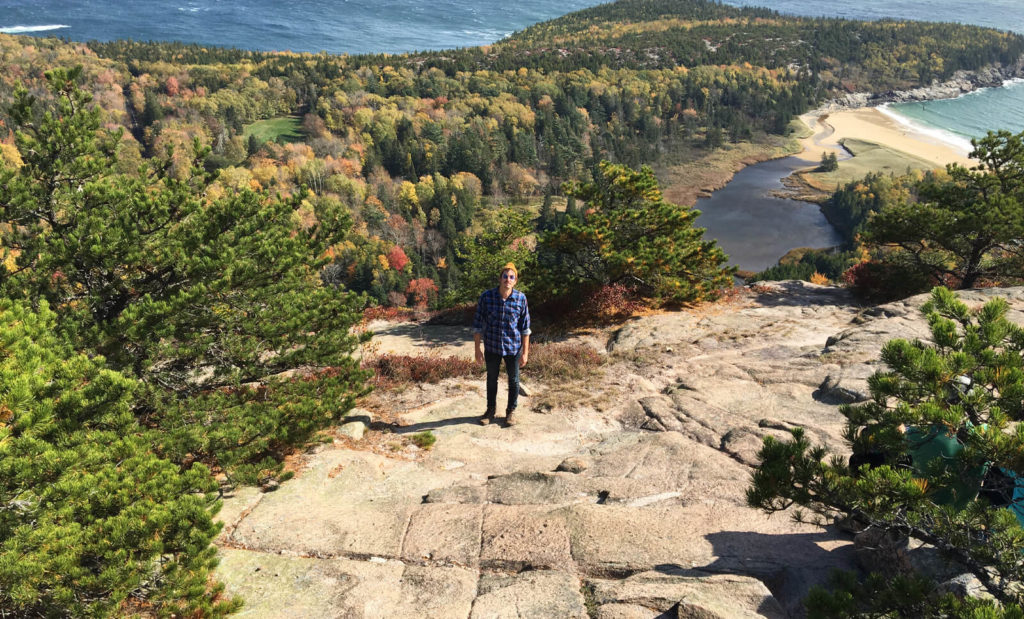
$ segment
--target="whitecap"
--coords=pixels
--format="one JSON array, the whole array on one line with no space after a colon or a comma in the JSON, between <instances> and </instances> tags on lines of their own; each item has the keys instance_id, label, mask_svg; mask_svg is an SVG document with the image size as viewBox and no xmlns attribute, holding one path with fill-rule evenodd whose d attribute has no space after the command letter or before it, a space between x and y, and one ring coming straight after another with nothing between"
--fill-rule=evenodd
<instances>
[{"instance_id":1,"label":"whitecap","mask_svg":"<svg viewBox=\"0 0 1024 619\"><path fill-rule=\"evenodd\" d=\"M53 30L67 28L71 27L69 25L57 24L51 25L25 26L20 25L5 27L0 27L0 33L7 34L20 34Z\"/></svg>"},{"instance_id":2,"label":"whitecap","mask_svg":"<svg viewBox=\"0 0 1024 619\"><path fill-rule=\"evenodd\" d=\"M954 148L963 153L967 153L973 150L970 139L958 133L945 129L928 125L910 118L891 108L889 103L878 106L879 111L898 123L904 126L912 132Z\"/></svg>"}]
</instances>

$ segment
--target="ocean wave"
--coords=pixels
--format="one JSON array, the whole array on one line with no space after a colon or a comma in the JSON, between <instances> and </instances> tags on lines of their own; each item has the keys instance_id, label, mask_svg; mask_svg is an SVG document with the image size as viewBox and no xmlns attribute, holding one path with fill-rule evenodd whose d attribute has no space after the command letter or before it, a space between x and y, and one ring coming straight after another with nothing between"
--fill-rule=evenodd
<instances>
[{"instance_id":1,"label":"ocean wave","mask_svg":"<svg viewBox=\"0 0 1024 619\"><path fill-rule=\"evenodd\" d=\"M67 28L71 27L69 25L57 24L51 25L25 26L21 25L5 27L0 27L0 33L7 34L21 34L46 31Z\"/></svg>"},{"instance_id":2,"label":"ocean wave","mask_svg":"<svg viewBox=\"0 0 1024 619\"><path fill-rule=\"evenodd\" d=\"M908 117L891 108L889 103L878 106L878 110L910 131L955 148L957 150L966 154L973 149L969 138L950 130L929 126Z\"/></svg>"},{"instance_id":3,"label":"ocean wave","mask_svg":"<svg viewBox=\"0 0 1024 619\"><path fill-rule=\"evenodd\" d=\"M992 91L999 91L1007 89L1013 89L1021 87L1024 83L1024 78L1012 77L1005 80L999 86L990 86L980 87L952 98L951 100L963 99L978 96L985 96Z\"/></svg>"}]
</instances>

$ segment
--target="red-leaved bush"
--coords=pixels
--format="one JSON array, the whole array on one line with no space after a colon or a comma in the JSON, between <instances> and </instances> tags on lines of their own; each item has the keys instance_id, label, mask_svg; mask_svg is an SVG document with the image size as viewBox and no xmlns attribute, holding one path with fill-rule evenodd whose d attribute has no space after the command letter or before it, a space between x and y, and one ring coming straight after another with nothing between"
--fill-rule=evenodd
<instances>
[{"instance_id":1,"label":"red-leaved bush","mask_svg":"<svg viewBox=\"0 0 1024 619\"><path fill-rule=\"evenodd\" d=\"M410 320L412 316L412 310L406 307L386 306L374 306L363 309L363 321L368 322L376 320L383 320L391 322L397 322Z\"/></svg>"},{"instance_id":2,"label":"red-leaved bush","mask_svg":"<svg viewBox=\"0 0 1024 619\"><path fill-rule=\"evenodd\" d=\"M471 359L462 357L450 356L441 357L435 356L419 356L386 354L365 359L361 366L374 372L373 382L377 388L387 388L410 383L436 383L447 378L476 375L482 373L483 368Z\"/></svg>"},{"instance_id":3,"label":"red-leaved bush","mask_svg":"<svg viewBox=\"0 0 1024 619\"><path fill-rule=\"evenodd\" d=\"M406 294L410 296L411 305L420 309L424 309L437 298L438 290L436 283L431 278L418 278L410 281L406 290Z\"/></svg>"},{"instance_id":4,"label":"red-leaved bush","mask_svg":"<svg viewBox=\"0 0 1024 619\"><path fill-rule=\"evenodd\" d=\"M400 246L396 245L391 248L387 255L388 265L396 271L401 271L410 261L403 249Z\"/></svg>"}]
</instances>

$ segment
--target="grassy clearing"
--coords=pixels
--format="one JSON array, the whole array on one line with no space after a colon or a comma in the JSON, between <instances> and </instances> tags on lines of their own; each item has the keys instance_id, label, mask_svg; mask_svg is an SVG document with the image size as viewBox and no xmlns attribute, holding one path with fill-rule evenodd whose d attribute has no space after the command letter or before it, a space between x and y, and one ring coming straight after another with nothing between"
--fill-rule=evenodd
<instances>
[{"instance_id":1,"label":"grassy clearing","mask_svg":"<svg viewBox=\"0 0 1024 619\"><path fill-rule=\"evenodd\" d=\"M841 143L854 157L840 161L838 169L831 172L807 172L800 175L806 184L818 190L829 192L834 191L836 187L864 178L870 172L901 175L910 170L931 170L937 167L933 162L875 143L846 137Z\"/></svg>"},{"instance_id":2,"label":"grassy clearing","mask_svg":"<svg viewBox=\"0 0 1024 619\"><path fill-rule=\"evenodd\" d=\"M247 139L251 135L264 142L300 142L306 138L301 128L301 119L296 116L287 116L258 121L244 127L243 136Z\"/></svg>"}]
</instances>

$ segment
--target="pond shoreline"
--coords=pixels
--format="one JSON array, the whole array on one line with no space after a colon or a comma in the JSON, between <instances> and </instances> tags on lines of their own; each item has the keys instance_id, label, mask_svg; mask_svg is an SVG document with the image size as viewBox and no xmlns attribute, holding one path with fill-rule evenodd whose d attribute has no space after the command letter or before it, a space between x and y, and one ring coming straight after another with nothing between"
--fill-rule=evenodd
<instances>
[{"instance_id":1,"label":"pond shoreline","mask_svg":"<svg viewBox=\"0 0 1024 619\"><path fill-rule=\"evenodd\" d=\"M690 204L703 212L696 225L706 228L706 238L715 238L732 259L731 263L746 271L758 271L773 265L790 250L803 247L824 248L840 244L842 240L819 207L832 193L824 189L821 178L816 185L810 178L825 152L836 152L851 181L870 171L889 171L906 167L904 162L914 162L915 167L940 168L952 163L968 166L973 163L964 149L897 120L873 105L896 100L918 99L928 93L938 98L948 98L962 92L989 86L992 79L1020 73L1020 66L1007 70L994 70L980 78L959 76L957 80L914 91L855 97L854 102L871 101L860 105L831 101L799 117L811 134L797 139L801 150L791 154L792 144L779 143L762 145L760 152L715 162L701 162L705 170L712 169L717 173L706 172L682 186L672 181L686 174L681 167L669 173L670 181L666 188L666 198L681 204ZM891 165L882 165L879 170L863 170L850 164L853 154L842 145L846 138L876 144L887 151ZM742 174L747 178L735 186ZM844 183L835 180L829 187Z\"/></svg>"}]
</instances>

